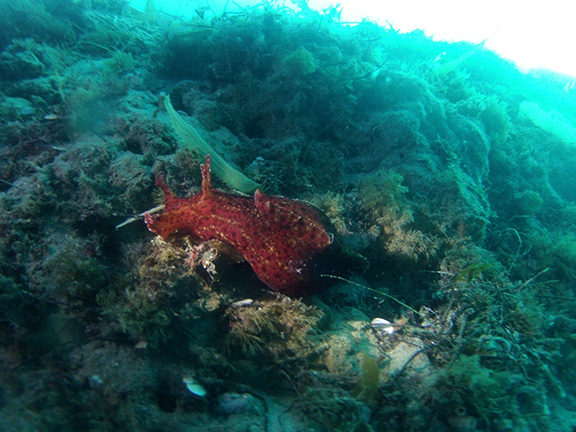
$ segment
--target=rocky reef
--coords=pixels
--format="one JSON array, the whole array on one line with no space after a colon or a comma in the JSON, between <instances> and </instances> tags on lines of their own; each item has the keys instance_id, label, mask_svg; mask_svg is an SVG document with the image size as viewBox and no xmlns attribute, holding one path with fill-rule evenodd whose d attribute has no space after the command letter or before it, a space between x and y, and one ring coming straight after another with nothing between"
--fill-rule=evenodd
<instances>
[{"instance_id":1,"label":"rocky reef","mask_svg":"<svg viewBox=\"0 0 576 432\"><path fill-rule=\"evenodd\" d=\"M290 8L275 2L217 12L204 8L187 20L152 9L140 14L120 0L62 1L14 0L0 17L0 300L0 429L8 431L357 431L572 431L576 425L576 381L572 361L576 356L576 163L574 79L542 70L524 74L494 53L472 44L434 42L418 31L406 35L368 21L341 23L337 7L315 12L302 1ZM205 156L172 127L175 117L186 124L238 174L271 195L307 201L322 210L350 260L319 276L333 285L312 295L291 298L270 290L232 247L184 235L164 240L147 229L142 215L165 204L153 181L161 171L177 196L191 196L201 189L200 165ZM234 194L234 182L214 176L215 188ZM173 112L165 111L168 94Z\"/></svg>"}]
</instances>

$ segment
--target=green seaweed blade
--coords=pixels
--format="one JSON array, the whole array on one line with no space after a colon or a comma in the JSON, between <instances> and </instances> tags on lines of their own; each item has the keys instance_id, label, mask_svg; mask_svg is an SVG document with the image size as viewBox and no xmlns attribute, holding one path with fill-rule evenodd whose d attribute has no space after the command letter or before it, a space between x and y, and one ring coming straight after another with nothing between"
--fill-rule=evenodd
<instances>
[{"instance_id":1,"label":"green seaweed blade","mask_svg":"<svg viewBox=\"0 0 576 432\"><path fill-rule=\"evenodd\" d=\"M234 189L240 192L249 194L254 192L260 185L255 182L233 167L208 144L191 125L186 122L174 109L170 101L169 95L164 100L164 105L170 117L173 126L177 134L182 141L182 146L193 151L202 157L209 153L211 157L211 169L214 174Z\"/></svg>"}]
</instances>

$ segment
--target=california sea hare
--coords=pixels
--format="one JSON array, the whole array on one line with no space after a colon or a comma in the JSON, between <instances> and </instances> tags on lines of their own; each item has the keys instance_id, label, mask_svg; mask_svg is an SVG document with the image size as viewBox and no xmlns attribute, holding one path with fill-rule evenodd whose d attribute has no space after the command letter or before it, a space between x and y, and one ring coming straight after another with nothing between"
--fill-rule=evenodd
<instances>
[{"instance_id":1,"label":"california sea hare","mask_svg":"<svg viewBox=\"0 0 576 432\"><path fill-rule=\"evenodd\" d=\"M329 224L320 210L308 203L277 196L269 196L257 189L252 198L224 192L212 187L210 173L210 156L206 155L206 165L201 165L202 181L202 192L187 198L180 198L173 194L160 173L156 179L156 185L162 189L165 195L165 209L162 215L146 214L145 219L149 229L164 238L176 232L190 236L198 241L218 240L236 248L251 266L260 280L274 290L293 297L308 294L316 288L318 272L317 266L322 256L332 245L334 238Z\"/></svg>"}]
</instances>

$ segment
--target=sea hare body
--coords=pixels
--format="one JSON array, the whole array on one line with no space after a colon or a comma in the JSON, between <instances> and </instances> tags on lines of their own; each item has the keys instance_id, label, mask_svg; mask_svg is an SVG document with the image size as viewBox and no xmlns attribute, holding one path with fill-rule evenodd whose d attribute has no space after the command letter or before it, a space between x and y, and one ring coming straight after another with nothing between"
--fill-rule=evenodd
<instances>
[{"instance_id":1,"label":"sea hare body","mask_svg":"<svg viewBox=\"0 0 576 432\"><path fill-rule=\"evenodd\" d=\"M318 275L316 267L318 259L331 245L334 238L320 210L307 203L276 196L269 196L257 189L252 198L228 193L214 189L211 184L210 171L210 156L206 155L206 164L202 166L202 189L201 193L185 198L176 197L159 174L155 182L165 193L165 209L162 215L154 215L146 214L145 219L149 229L164 238L175 232L189 235L199 241L218 240L236 248L251 266L259 279L274 290L290 296L300 296L310 293L315 287L315 279Z\"/></svg>"}]
</instances>

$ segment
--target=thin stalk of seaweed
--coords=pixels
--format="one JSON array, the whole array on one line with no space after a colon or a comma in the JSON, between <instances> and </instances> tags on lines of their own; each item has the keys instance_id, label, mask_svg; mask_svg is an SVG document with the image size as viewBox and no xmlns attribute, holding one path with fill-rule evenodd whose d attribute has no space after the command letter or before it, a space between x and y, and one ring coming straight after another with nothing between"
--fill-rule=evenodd
<instances>
[{"instance_id":1,"label":"thin stalk of seaweed","mask_svg":"<svg viewBox=\"0 0 576 432\"><path fill-rule=\"evenodd\" d=\"M322 274L321 277L325 277L340 280L346 282L375 293L389 299L393 300L422 318L424 318L423 315L405 303L396 298L395 297L377 290L358 283L344 278L339 276L326 274Z\"/></svg>"}]
</instances>

